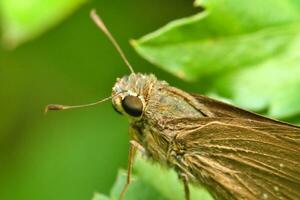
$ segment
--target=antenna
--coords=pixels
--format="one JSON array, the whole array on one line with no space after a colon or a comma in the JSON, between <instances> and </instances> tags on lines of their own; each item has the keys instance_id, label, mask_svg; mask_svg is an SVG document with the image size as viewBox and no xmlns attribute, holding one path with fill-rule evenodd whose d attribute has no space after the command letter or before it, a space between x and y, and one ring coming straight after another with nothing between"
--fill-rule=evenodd
<instances>
[{"instance_id":1,"label":"antenna","mask_svg":"<svg viewBox=\"0 0 300 200\"><path fill-rule=\"evenodd\" d=\"M128 67L132 74L134 71L131 65L126 57L124 53L115 39L109 31L102 20L97 14L95 9L93 9L90 14L90 15L92 19L95 23L104 33L112 43L113 45L116 49L123 60Z\"/></svg>"},{"instance_id":2,"label":"antenna","mask_svg":"<svg viewBox=\"0 0 300 200\"><path fill-rule=\"evenodd\" d=\"M60 110L73 109L87 107L95 106L96 105L107 101L111 99L115 96L117 95L116 93L116 95L105 98L93 103L85 104L81 105L77 105L71 106L65 105L53 104L47 105L45 109L45 113L46 113L50 110Z\"/></svg>"}]
</instances>

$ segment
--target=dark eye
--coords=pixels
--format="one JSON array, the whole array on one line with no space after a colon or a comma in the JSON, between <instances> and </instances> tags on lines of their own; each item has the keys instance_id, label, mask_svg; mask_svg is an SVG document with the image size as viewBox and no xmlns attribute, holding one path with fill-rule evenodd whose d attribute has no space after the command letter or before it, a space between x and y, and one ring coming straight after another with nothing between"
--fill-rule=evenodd
<instances>
[{"instance_id":1,"label":"dark eye","mask_svg":"<svg viewBox=\"0 0 300 200\"><path fill-rule=\"evenodd\" d=\"M143 104L141 100L138 97L129 95L122 100L122 106L126 113L132 116L137 117L141 116L143 111Z\"/></svg>"}]
</instances>

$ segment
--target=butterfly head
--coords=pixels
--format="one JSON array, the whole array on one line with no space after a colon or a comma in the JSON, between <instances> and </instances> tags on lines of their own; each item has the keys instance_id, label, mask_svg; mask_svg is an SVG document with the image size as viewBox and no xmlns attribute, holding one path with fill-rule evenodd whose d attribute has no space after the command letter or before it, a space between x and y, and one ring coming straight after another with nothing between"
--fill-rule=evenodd
<instances>
[{"instance_id":1,"label":"butterfly head","mask_svg":"<svg viewBox=\"0 0 300 200\"><path fill-rule=\"evenodd\" d=\"M112 90L112 103L114 108L117 112L125 115L129 117L137 119L137 118L141 118L146 106L146 100L150 90L151 90L152 86L156 81L156 77L153 75L146 75L138 73L133 73L118 79Z\"/></svg>"}]
</instances>

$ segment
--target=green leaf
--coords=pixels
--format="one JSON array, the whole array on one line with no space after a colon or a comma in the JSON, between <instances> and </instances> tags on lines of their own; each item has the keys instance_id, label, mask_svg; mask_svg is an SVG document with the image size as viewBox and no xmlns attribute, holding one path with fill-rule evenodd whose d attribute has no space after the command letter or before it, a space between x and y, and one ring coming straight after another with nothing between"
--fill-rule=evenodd
<instances>
[{"instance_id":1,"label":"green leaf","mask_svg":"<svg viewBox=\"0 0 300 200\"><path fill-rule=\"evenodd\" d=\"M124 196L124 200L137 200L142 199L147 200L151 200L155 199L160 200L167 200L161 196L157 191L147 184L142 181L138 176L132 176L132 181L127 190ZM117 180L112 189L111 194L111 199L113 200L117 200L126 182L127 174L127 172L123 170L120 170L118 175Z\"/></svg>"},{"instance_id":2,"label":"green leaf","mask_svg":"<svg viewBox=\"0 0 300 200\"><path fill-rule=\"evenodd\" d=\"M139 199L148 200L184 200L183 185L180 183L176 174L173 170L166 169L161 167L160 165L154 164L144 159L139 156L137 156L135 160L134 167L135 175L132 176L132 181L128 188L127 192L125 193L124 200L141 200ZM116 181L111 191L111 196L110 194L112 200L118 199L119 195L123 188L125 184L126 180L127 172L123 170L120 170ZM190 185L191 195L191 200L211 200L213 199L209 193L204 189L199 186Z\"/></svg>"},{"instance_id":3,"label":"green leaf","mask_svg":"<svg viewBox=\"0 0 300 200\"><path fill-rule=\"evenodd\" d=\"M184 195L183 184L179 180L177 175L174 170L167 169L162 166L158 164L154 164L144 159L137 157L135 164L135 169L141 180L142 180L149 185L157 190L161 194L168 199L173 200L184 200ZM195 186L190 184L191 200L199 200L197 199L206 200L211 200L213 199L209 193L205 189L200 186Z\"/></svg>"},{"instance_id":4,"label":"green leaf","mask_svg":"<svg viewBox=\"0 0 300 200\"><path fill-rule=\"evenodd\" d=\"M154 64L185 80L192 81L202 81L206 87L206 91L231 99L240 106L257 111L267 110L269 115L281 118L294 116L300 113L300 96L297 91L300 81L298 60L300 48L299 38L300 34L300 1L294 0L269 0L263 1L259 0L249 1L227 0L196 0L195 5L204 7L205 11L190 17L177 20L170 23L158 30L132 42L133 46L139 54Z\"/></svg>"},{"instance_id":5,"label":"green leaf","mask_svg":"<svg viewBox=\"0 0 300 200\"><path fill-rule=\"evenodd\" d=\"M2 20L3 41L9 48L15 47L20 44L26 41L33 39L41 34L58 23L69 15L83 3L87 0L62 0L64 1L50 0L45 1L39 0L32 0L28 1L22 0L0 0L0 12Z\"/></svg>"},{"instance_id":6,"label":"green leaf","mask_svg":"<svg viewBox=\"0 0 300 200\"><path fill-rule=\"evenodd\" d=\"M95 193L93 198L91 199L94 200L108 200L110 199L106 196L102 194L96 193Z\"/></svg>"},{"instance_id":7,"label":"green leaf","mask_svg":"<svg viewBox=\"0 0 300 200\"><path fill-rule=\"evenodd\" d=\"M266 60L257 65L230 73L216 81L215 87L217 91L222 91L227 90L235 101L235 102L243 107L249 108L253 110L257 110L265 108L268 108L268 115L278 118L287 118L293 116L295 116L300 113L300 94L299 90L300 86L300 77L299 79L300 69L299 65L300 61L300 54L299 50L291 50L295 53L290 53L274 58ZM295 40L294 43L300 46L300 34L299 36L299 41Z\"/></svg>"}]
</instances>

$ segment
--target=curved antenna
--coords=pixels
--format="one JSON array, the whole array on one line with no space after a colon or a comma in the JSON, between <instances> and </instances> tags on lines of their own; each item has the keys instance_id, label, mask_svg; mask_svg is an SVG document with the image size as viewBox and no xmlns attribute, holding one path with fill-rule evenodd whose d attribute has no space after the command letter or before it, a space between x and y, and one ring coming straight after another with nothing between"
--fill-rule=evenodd
<instances>
[{"instance_id":1,"label":"curved antenna","mask_svg":"<svg viewBox=\"0 0 300 200\"><path fill-rule=\"evenodd\" d=\"M117 95L116 93L116 95L112 96L99 100L99 101L87 104L77 105L72 106L68 105L51 104L46 106L45 111L46 114L49 110L61 110L72 109L88 107L94 106L101 103L105 102L111 99Z\"/></svg>"},{"instance_id":2,"label":"curved antenna","mask_svg":"<svg viewBox=\"0 0 300 200\"><path fill-rule=\"evenodd\" d=\"M109 39L118 52L121 57L125 63L128 67L132 74L134 71L131 65L119 45L114 38L107 28L102 20L97 14L95 9L93 9L90 14L90 16L95 23L104 33Z\"/></svg>"}]
</instances>

